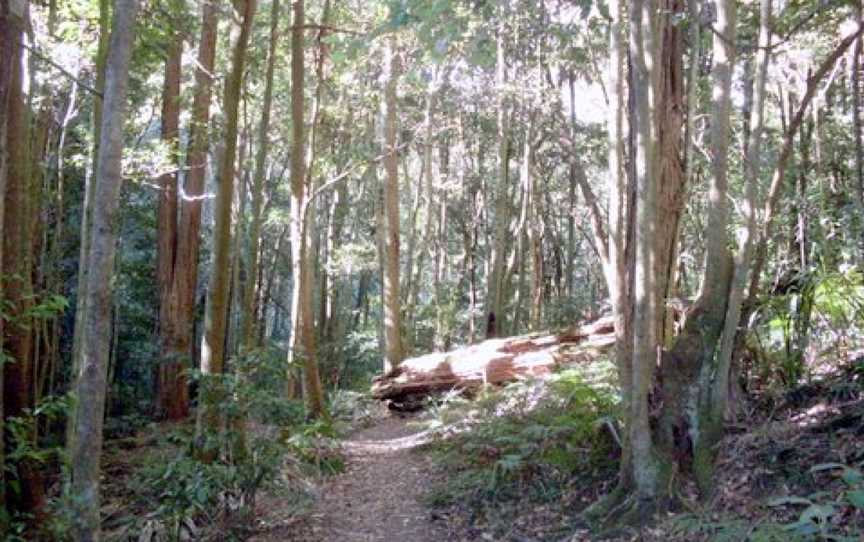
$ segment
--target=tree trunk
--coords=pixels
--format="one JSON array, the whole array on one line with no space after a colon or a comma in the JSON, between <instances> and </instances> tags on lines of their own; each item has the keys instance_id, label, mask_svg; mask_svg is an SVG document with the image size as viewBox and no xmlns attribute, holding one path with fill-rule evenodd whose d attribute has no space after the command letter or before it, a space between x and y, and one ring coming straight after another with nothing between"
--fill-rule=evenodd
<instances>
[{"instance_id":1,"label":"tree trunk","mask_svg":"<svg viewBox=\"0 0 864 542\"><path fill-rule=\"evenodd\" d=\"M303 25L305 21L304 0L294 0L293 11L291 70L292 85L291 98L292 110L291 193L292 310L291 341L288 358L289 370L289 388L294 379L292 372L296 361L302 361L303 368L305 397L310 415L316 417L325 415L322 387L318 370L313 318L312 291L310 267L307 262L309 245L307 209L311 198L307 192L305 166L304 91L304 80L305 74ZM295 393L289 389L289 395Z\"/></svg>"},{"instance_id":2,"label":"tree trunk","mask_svg":"<svg viewBox=\"0 0 864 542\"><path fill-rule=\"evenodd\" d=\"M683 156L683 135L685 107L683 56L683 37L681 27L676 21L685 15L684 0L663 0L662 15L658 17L661 27L659 44L662 66L656 111L656 120L658 168L658 221L655 239L658 245L655 264L658 310L658 340L665 345L671 339L672 331L666 308L667 300L675 297L675 273L678 255L679 226L685 203L686 181Z\"/></svg>"},{"instance_id":3,"label":"tree trunk","mask_svg":"<svg viewBox=\"0 0 864 542\"><path fill-rule=\"evenodd\" d=\"M712 175L709 186L708 219L706 230L707 247L702 289L696 305L689 315L684 329L662 361L661 372L663 379L662 397L664 402L660 422L660 442L669 459L677 458L677 467L686 473L691 469L701 490L706 494L710 491L716 447L723 432L723 416L715 412L717 386L728 376L728 366L720 367L716 355L716 345L720 339L728 304L729 286L732 276L732 264L726 231L728 223L727 179L730 130L732 78L735 59L735 5L733 0L722 0L717 7L717 21L713 44L713 99L711 123Z\"/></svg>"},{"instance_id":4,"label":"tree trunk","mask_svg":"<svg viewBox=\"0 0 864 542\"><path fill-rule=\"evenodd\" d=\"M189 395L186 373L193 359L195 301L198 273L198 252L200 241L201 208L208 153L208 125L216 42L217 12L215 3L207 2L202 5L202 22L195 77L195 86L189 140L186 163L187 171L183 192L180 198L180 212L170 293L167 298L168 312L160 323L166 334L162 362L159 367L157 394L157 404L163 404L165 418L176 420L185 418L189 412Z\"/></svg>"},{"instance_id":5,"label":"tree trunk","mask_svg":"<svg viewBox=\"0 0 864 542\"><path fill-rule=\"evenodd\" d=\"M385 349L384 356L384 371L388 372L401 362L403 355L401 335L401 308L399 267L400 247L398 158L397 141L397 86L400 68L396 49L395 38L391 38L386 47L384 63L385 74L384 103L384 139L383 143L385 172L384 197L385 228L384 233L384 258L385 262L383 293Z\"/></svg>"},{"instance_id":6,"label":"tree trunk","mask_svg":"<svg viewBox=\"0 0 864 542\"><path fill-rule=\"evenodd\" d=\"M71 442L69 452L71 471L70 487L77 509L78 520L73 524L73 538L78 542L100 541L100 463L111 330L112 284L118 223L119 192L122 179L123 129L129 68L138 0L115 0L115 13L106 65L104 104L100 134L99 157L97 163L93 195L99 205L94 205L86 265L89 270L87 276L85 309L81 324L74 332L79 335L80 355L75 366L78 370Z\"/></svg>"},{"instance_id":7,"label":"tree trunk","mask_svg":"<svg viewBox=\"0 0 864 542\"><path fill-rule=\"evenodd\" d=\"M739 245L735 257L735 265L718 356L717 365L720 369L721 380L715 385L716 400L715 411L720 415L726 415L728 395L724 387L728 388L731 377L732 357L736 345L741 338L738 328L742 320L742 310L757 232L757 221L756 212L758 187L761 179L763 162L762 153L762 137L765 127L765 109L767 76L770 60L772 13L772 0L761 0L760 7L759 51L756 72L754 95L754 114L749 138L745 143L745 154L744 158L746 175L745 200L743 205L745 224L738 234Z\"/></svg>"},{"instance_id":8,"label":"tree trunk","mask_svg":"<svg viewBox=\"0 0 864 542\"><path fill-rule=\"evenodd\" d=\"M157 251L156 278L159 294L159 339L161 358L157 371L156 386L156 410L158 416L174 420L183 418L187 414L184 403L185 392L174 388L177 377L174 365L183 362L173 358L177 331L173 326L176 322L171 313L172 306L171 299L177 253L178 187L178 175L176 171L162 175L159 180L160 189L157 219ZM171 39L166 60L162 99L162 117L161 136L169 154L169 164L179 169L178 153L182 45L182 37L177 32Z\"/></svg>"},{"instance_id":9,"label":"tree trunk","mask_svg":"<svg viewBox=\"0 0 864 542\"><path fill-rule=\"evenodd\" d=\"M259 129L258 146L255 162L255 170L252 191L252 208L247 250L248 272L243 294L242 326L241 337L243 349L254 348L256 332L255 303L256 285L259 267L259 247L263 217L262 211L266 170L266 161L269 148L269 131L272 101L276 51L279 38L279 19L280 5L279 0L273 0L270 17L270 39L265 79L265 85Z\"/></svg>"},{"instance_id":10,"label":"tree trunk","mask_svg":"<svg viewBox=\"0 0 864 542\"><path fill-rule=\"evenodd\" d=\"M31 218L37 213L34 200L28 143L29 138L27 106L24 94L25 57L22 42L29 22L29 7L26 1L7 6L2 28L5 52L8 45L9 77L6 89L4 116L5 138L2 142L5 156L5 187L0 196L3 200L2 248L0 252L6 256L2 261L2 281L4 323L2 340L3 354L9 358L3 365L2 415L7 419L26 416L26 410L34 406L33 386L34 346L33 319L31 315L33 304L33 290L32 275L35 254ZM19 485L20 491L14 491L11 484L4 485L5 500L11 510L23 514L35 514L37 522L43 513L44 490L40 468L29 458L16 464L6 466L7 473L14 473ZM35 434L26 437L35 439Z\"/></svg>"},{"instance_id":11,"label":"tree trunk","mask_svg":"<svg viewBox=\"0 0 864 542\"><path fill-rule=\"evenodd\" d=\"M109 0L99 0L99 33L95 63L96 80L95 89L98 93L94 98L91 122L93 137L93 145L84 182L80 235L79 263L77 281L75 319L74 330L82 328L87 296L86 288L87 284L90 226L94 203L92 197L95 173L97 168L101 141L103 98L105 92L107 55L111 17ZM72 359L72 386L74 387L79 370L76 364L80 358L80 338L84 335L76 331L73 336ZM74 435L72 428L74 424L74 413L67 418L67 439L70 443Z\"/></svg>"},{"instance_id":12,"label":"tree trunk","mask_svg":"<svg viewBox=\"0 0 864 542\"><path fill-rule=\"evenodd\" d=\"M221 385L216 380L224 371L230 282L231 214L237 153L239 106L247 49L256 7L256 0L235 0L234 7L241 17L240 24L234 28L231 42L232 50L231 69L227 78L223 95L225 116L225 144L217 180L218 185L214 210L215 218L213 248L213 265L208 292L205 315L205 327L201 351L201 371L205 378L202 383L197 428L199 453L204 460L214 460L219 452L217 435L224 426L222 418L222 402L225 398Z\"/></svg>"},{"instance_id":13,"label":"tree trunk","mask_svg":"<svg viewBox=\"0 0 864 542\"><path fill-rule=\"evenodd\" d=\"M509 116L507 110L507 102L504 95L506 81L507 65L505 49L504 31L503 26L498 29L496 44L496 67L497 121L496 134L498 147L497 158L497 186L495 192L493 245L490 257L490 267L487 279L487 289L485 315L486 334L487 338L495 337L506 329L506 319L504 311L503 285L508 244L509 214Z\"/></svg>"},{"instance_id":14,"label":"tree trunk","mask_svg":"<svg viewBox=\"0 0 864 542\"><path fill-rule=\"evenodd\" d=\"M862 93L864 93L864 85L862 85L862 72L864 72L864 62L862 62L862 47L864 40L859 36L855 42L852 58L852 77L853 123L855 147L855 167L856 185L859 209L864 210L864 132L862 116ZM862 5L858 2L857 14L860 21L862 15Z\"/></svg>"},{"instance_id":15,"label":"tree trunk","mask_svg":"<svg viewBox=\"0 0 864 542\"><path fill-rule=\"evenodd\" d=\"M392 371L374 378L371 390L373 397L394 402L400 405L411 406L434 394L457 390L475 391L488 384L501 385L529 376L541 376L550 374L557 368L571 364L590 361L605 353L614 342L613 320L607 316L554 335L530 335L487 340L480 343L446 352L438 352L407 359Z\"/></svg>"},{"instance_id":16,"label":"tree trunk","mask_svg":"<svg viewBox=\"0 0 864 542\"><path fill-rule=\"evenodd\" d=\"M643 504L649 512L656 505L667 475L653 445L649 415L648 396L652 386L658 351L657 319L658 309L656 271L657 245L655 237L657 230L657 174L653 116L656 106L656 70L660 67L651 3L643 0L633 0L630 9L630 54L633 65L632 83L636 98L634 111L636 138L635 161L636 172L635 259L633 286L633 298L632 379L627 416L628 440L631 451L630 471L640 514Z\"/></svg>"}]
</instances>

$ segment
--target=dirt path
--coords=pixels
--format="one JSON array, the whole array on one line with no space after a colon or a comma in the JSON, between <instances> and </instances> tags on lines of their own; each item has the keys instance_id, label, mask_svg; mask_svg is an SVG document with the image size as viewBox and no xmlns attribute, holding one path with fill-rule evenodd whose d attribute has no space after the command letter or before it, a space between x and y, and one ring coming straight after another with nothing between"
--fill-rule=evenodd
<instances>
[{"instance_id":1,"label":"dirt path","mask_svg":"<svg viewBox=\"0 0 864 542\"><path fill-rule=\"evenodd\" d=\"M253 539L259 542L274 542L278 540L297 540L311 542L401 542L435 542L449 540L447 530L441 522L433 521L430 510L420 502L431 485L429 459L412 451L424 441L425 435L408 420L389 416L372 427L356 433L344 443L347 463L345 472L326 480L319 493L320 497L313 509L306 525L273 529Z\"/></svg>"}]
</instances>

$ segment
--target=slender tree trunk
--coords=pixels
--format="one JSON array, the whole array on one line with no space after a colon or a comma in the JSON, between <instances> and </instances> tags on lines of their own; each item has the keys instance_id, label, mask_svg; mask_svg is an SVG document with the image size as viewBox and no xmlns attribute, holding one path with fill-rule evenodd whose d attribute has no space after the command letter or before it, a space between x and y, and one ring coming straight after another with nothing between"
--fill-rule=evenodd
<instances>
[{"instance_id":1,"label":"slender tree trunk","mask_svg":"<svg viewBox=\"0 0 864 542\"><path fill-rule=\"evenodd\" d=\"M292 373L295 360L302 360L305 398L310 416L317 417L325 415L323 395L318 368L314 329L310 267L307 263L309 244L307 209L311 198L307 192L305 167L304 86L305 67L303 25L305 21L304 0L295 0L293 7L291 78L292 82L292 146L290 171L292 192L291 199L292 310L291 343L289 354L289 383L294 381Z\"/></svg>"},{"instance_id":2,"label":"slender tree trunk","mask_svg":"<svg viewBox=\"0 0 864 542\"><path fill-rule=\"evenodd\" d=\"M686 181L683 147L685 105L683 55L683 33L677 21L685 14L684 0L663 0L659 18L660 56L662 64L655 115L656 120L658 168L658 221L655 239L658 245L655 266L658 294L658 338L661 344L667 344L671 338L671 315L667 318L666 302L675 295L675 274L678 256L679 226L685 203Z\"/></svg>"},{"instance_id":3,"label":"slender tree trunk","mask_svg":"<svg viewBox=\"0 0 864 542\"><path fill-rule=\"evenodd\" d=\"M111 330L112 283L118 223L119 192L122 179L123 129L129 68L138 0L116 0L106 69L103 111L93 196L98 205L94 204L86 264L88 268L86 290L87 299L80 327L75 330L76 335L80 334L77 367L75 414L69 453L71 469L70 489L77 507L78 520L73 525L72 536L78 542L100 541L100 487L99 476Z\"/></svg>"},{"instance_id":4,"label":"slender tree trunk","mask_svg":"<svg viewBox=\"0 0 864 542\"><path fill-rule=\"evenodd\" d=\"M98 163L101 141L103 98L105 91L107 53L111 21L110 0L99 0L99 31L95 67L96 76L95 89L98 93L94 98L91 122L93 137L93 144L87 172L85 174L80 233L79 263L76 294L75 331L83 326L83 318L86 307L85 303L88 298L86 290L88 269L87 265L88 261L91 218L94 204L92 194L95 174ZM84 335L76 331L73 337L72 360L72 386L74 387L79 370L76 364L80 358L80 338ZM74 412L67 420L67 439L73 438Z\"/></svg>"},{"instance_id":5,"label":"slender tree trunk","mask_svg":"<svg viewBox=\"0 0 864 542\"><path fill-rule=\"evenodd\" d=\"M256 7L256 0L234 0L234 6L241 19L233 31L231 69L227 78L223 95L225 116L225 144L217 180L217 192L214 210L215 218L213 246L213 269L211 274L205 313L205 327L201 351L201 371L205 378L202 384L197 428L199 453L203 459L212 460L218 453L218 437L214 438L223 426L221 402L225 399L224 391L215 379L224 372L230 282L231 214L237 153L239 107L247 49Z\"/></svg>"},{"instance_id":6,"label":"slender tree trunk","mask_svg":"<svg viewBox=\"0 0 864 542\"><path fill-rule=\"evenodd\" d=\"M259 247L263 217L262 213L267 154L269 149L269 131L272 101L276 51L279 38L279 20L280 4L279 0L273 0L271 5L270 24L270 39L265 79L265 85L259 129L258 146L255 162L255 169L252 192L251 222L249 232L247 249L248 271L243 293L242 328L241 336L244 350L254 347L256 334L255 309L255 301L256 285L259 267Z\"/></svg>"},{"instance_id":7,"label":"slender tree trunk","mask_svg":"<svg viewBox=\"0 0 864 542\"><path fill-rule=\"evenodd\" d=\"M385 264L383 293L385 349L384 356L384 372L388 373L401 362L403 355L401 335L401 314L399 265L400 247L398 155L397 144L397 86L400 69L395 38L391 38L385 50L384 67L385 71L384 108L384 165L385 169L384 202L385 223L384 236L384 254Z\"/></svg>"},{"instance_id":8,"label":"slender tree trunk","mask_svg":"<svg viewBox=\"0 0 864 542\"><path fill-rule=\"evenodd\" d=\"M804 119L804 115L816 94L820 84L831 71L836 63L842 56L864 33L864 25L859 21L857 29L845 37L841 41L825 58L814 72L808 76L805 93L800 102L797 111L790 111L789 121L784 124L784 139L773 171L771 184L763 206L763 219L761 231L754 252L753 270L749 287L748 298L753 299L758 292L760 279L767 255L768 241L771 237L776 208L779 200L788 162L793 150L794 136L798 131Z\"/></svg>"},{"instance_id":9,"label":"slender tree trunk","mask_svg":"<svg viewBox=\"0 0 864 542\"><path fill-rule=\"evenodd\" d=\"M862 116L862 93L864 93L864 85L862 85L862 72L864 72L864 62L862 62L862 46L864 46L864 40L859 36L855 43L852 58L852 76L853 124L855 143L855 164L856 186L858 198L858 204L864 211L864 132ZM857 9L857 14L859 21L862 17L862 9L859 1Z\"/></svg>"},{"instance_id":10,"label":"slender tree trunk","mask_svg":"<svg viewBox=\"0 0 864 542\"><path fill-rule=\"evenodd\" d=\"M490 257L490 268L487 277L487 289L485 315L487 338L495 337L506 330L506 320L504 312L504 295L503 288L508 240L509 218L509 122L505 92L507 65L503 27L498 29L496 44L496 69L497 119L496 134L498 147L497 156L497 186L495 192L493 245Z\"/></svg>"}]
</instances>

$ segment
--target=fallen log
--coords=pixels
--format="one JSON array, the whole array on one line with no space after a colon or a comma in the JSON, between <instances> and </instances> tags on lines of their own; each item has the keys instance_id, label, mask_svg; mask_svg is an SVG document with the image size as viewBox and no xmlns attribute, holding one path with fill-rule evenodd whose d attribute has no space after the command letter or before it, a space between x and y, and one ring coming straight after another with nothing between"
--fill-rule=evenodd
<instances>
[{"instance_id":1,"label":"fallen log","mask_svg":"<svg viewBox=\"0 0 864 542\"><path fill-rule=\"evenodd\" d=\"M446 352L433 353L404 360L401 364L388 373L374 378L371 390L373 397L398 403L413 404L428 395L456 389L470 391L486 384L501 385L523 378L547 375L559 367L593 360L614 344L614 327L612 317L606 316L589 323L569 329L561 333L548 335L537 334L487 340L473 345Z\"/></svg>"}]
</instances>

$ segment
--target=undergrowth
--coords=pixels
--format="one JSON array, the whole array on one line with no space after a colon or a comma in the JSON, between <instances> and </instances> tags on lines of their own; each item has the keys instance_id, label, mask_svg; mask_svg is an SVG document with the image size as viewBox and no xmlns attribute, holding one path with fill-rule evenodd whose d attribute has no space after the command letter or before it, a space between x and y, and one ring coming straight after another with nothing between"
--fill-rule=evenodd
<instances>
[{"instance_id":1,"label":"undergrowth","mask_svg":"<svg viewBox=\"0 0 864 542\"><path fill-rule=\"evenodd\" d=\"M608 361L563 371L545 380L524 380L500 389L488 389L472 400L453 396L436 408L432 424L439 436L430 446L448 472L448 480L433 491L430 504L440 507L459 507L469 515L476 526L480 526L497 539L514 528L513 506L523 509L530 506L548 515L558 509L570 508L565 515L572 518L574 506L585 506L615 473L618 453L618 398L614 386L614 368Z\"/></svg>"},{"instance_id":2,"label":"undergrowth","mask_svg":"<svg viewBox=\"0 0 864 542\"><path fill-rule=\"evenodd\" d=\"M116 446L129 446L130 452L116 454L106 467L108 473L114 468L121 482L110 481L106 490L119 504L117 514L105 521L110 539L161 542L187 540L244 540L255 530L256 501L262 492L278 493L282 499L295 504L298 515L313 499L314 477L340 472L345 467L332 421L306 421L302 402L284 399L284 369L279 358L265 350L234 359L236 374L225 374L209 384L224 387L221 396L232 398L222 406L223 430L209 437L218 453L214 461L202 461L196 451L193 423L170 426L152 425L138 436L117 442Z\"/></svg>"}]
</instances>

